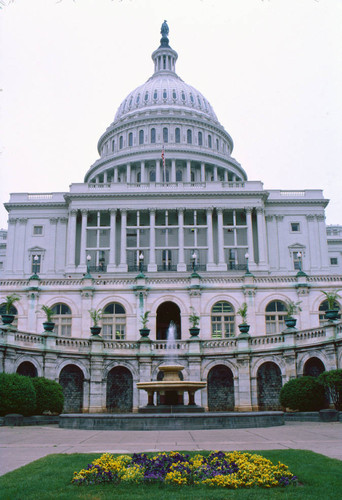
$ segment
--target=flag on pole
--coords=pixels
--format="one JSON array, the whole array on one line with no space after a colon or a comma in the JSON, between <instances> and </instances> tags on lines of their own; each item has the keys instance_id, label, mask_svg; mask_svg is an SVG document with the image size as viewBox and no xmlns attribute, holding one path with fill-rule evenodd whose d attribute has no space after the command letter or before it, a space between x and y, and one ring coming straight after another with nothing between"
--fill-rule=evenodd
<instances>
[{"instance_id":1,"label":"flag on pole","mask_svg":"<svg viewBox=\"0 0 342 500\"><path fill-rule=\"evenodd\" d=\"M166 176L165 158L165 148L163 143L161 156L162 160L163 170L164 182L166 182L167 181Z\"/></svg>"}]
</instances>

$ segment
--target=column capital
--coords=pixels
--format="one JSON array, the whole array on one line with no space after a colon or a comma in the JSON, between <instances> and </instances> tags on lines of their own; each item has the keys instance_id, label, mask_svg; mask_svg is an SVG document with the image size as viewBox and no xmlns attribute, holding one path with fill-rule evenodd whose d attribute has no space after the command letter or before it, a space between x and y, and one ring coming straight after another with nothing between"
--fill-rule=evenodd
<instances>
[{"instance_id":1,"label":"column capital","mask_svg":"<svg viewBox=\"0 0 342 500\"><path fill-rule=\"evenodd\" d=\"M68 218L66 217L62 217L57 220L61 221L59 222L65 224L68 222Z\"/></svg>"},{"instance_id":2,"label":"column capital","mask_svg":"<svg viewBox=\"0 0 342 500\"><path fill-rule=\"evenodd\" d=\"M280 221L279 222L283 221L284 217L283 215L275 215L275 217L276 221Z\"/></svg>"},{"instance_id":3,"label":"column capital","mask_svg":"<svg viewBox=\"0 0 342 500\"><path fill-rule=\"evenodd\" d=\"M247 213L252 213L253 209L253 207L245 207L246 214Z\"/></svg>"},{"instance_id":4,"label":"column capital","mask_svg":"<svg viewBox=\"0 0 342 500\"><path fill-rule=\"evenodd\" d=\"M49 220L50 224L55 225L57 224L58 220L58 218L56 217L53 217L49 218Z\"/></svg>"},{"instance_id":5,"label":"column capital","mask_svg":"<svg viewBox=\"0 0 342 500\"><path fill-rule=\"evenodd\" d=\"M222 207L218 207L217 209L216 207L216 210L218 214L222 214L223 212L223 208Z\"/></svg>"},{"instance_id":6,"label":"column capital","mask_svg":"<svg viewBox=\"0 0 342 500\"><path fill-rule=\"evenodd\" d=\"M326 218L325 215L316 215L317 222L318 221L325 221Z\"/></svg>"},{"instance_id":7,"label":"column capital","mask_svg":"<svg viewBox=\"0 0 342 500\"><path fill-rule=\"evenodd\" d=\"M310 215L306 215L306 219L311 222L315 219L315 215L309 214Z\"/></svg>"},{"instance_id":8,"label":"column capital","mask_svg":"<svg viewBox=\"0 0 342 500\"><path fill-rule=\"evenodd\" d=\"M265 211L263 207L257 207L256 210L257 214L264 214Z\"/></svg>"},{"instance_id":9,"label":"column capital","mask_svg":"<svg viewBox=\"0 0 342 500\"><path fill-rule=\"evenodd\" d=\"M72 209L69 211L69 215L73 217L75 217L77 215L77 211L76 209Z\"/></svg>"},{"instance_id":10,"label":"column capital","mask_svg":"<svg viewBox=\"0 0 342 500\"><path fill-rule=\"evenodd\" d=\"M83 209L81 210L82 216L86 216L88 213L88 209Z\"/></svg>"},{"instance_id":11,"label":"column capital","mask_svg":"<svg viewBox=\"0 0 342 500\"><path fill-rule=\"evenodd\" d=\"M19 218L19 223L23 225L27 224L27 221L28 219L24 217L20 217L22 218Z\"/></svg>"},{"instance_id":12,"label":"column capital","mask_svg":"<svg viewBox=\"0 0 342 500\"><path fill-rule=\"evenodd\" d=\"M266 215L265 218L266 221L272 221L274 217L273 215Z\"/></svg>"},{"instance_id":13,"label":"column capital","mask_svg":"<svg viewBox=\"0 0 342 500\"><path fill-rule=\"evenodd\" d=\"M116 207L115 209L111 208L112 209L109 209L110 214L112 215L116 215L117 211Z\"/></svg>"},{"instance_id":14,"label":"column capital","mask_svg":"<svg viewBox=\"0 0 342 500\"><path fill-rule=\"evenodd\" d=\"M121 214L126 214L128 209L126 208L121 208L120 210Z\"/></svg>"},{"instance_id":15,"label":"column capital","mask_svg":"<svg viewBox=\"0 0 342 500\"><path fill-rule=\"evenodd\" d=\"M15 225L18 219L16 218L12 218L12 217L8 219L8 224L14 225L14 223Z\"/></svg>"}]
</instances>

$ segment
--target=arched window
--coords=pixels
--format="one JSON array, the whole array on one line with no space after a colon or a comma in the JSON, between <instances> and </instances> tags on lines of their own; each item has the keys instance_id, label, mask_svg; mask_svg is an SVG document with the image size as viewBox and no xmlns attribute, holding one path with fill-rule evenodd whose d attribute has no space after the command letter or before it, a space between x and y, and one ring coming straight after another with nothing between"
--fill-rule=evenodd
<instances>
[{"instance_id":1,"label":"arched window","mask_svg":"<svg viewBox=\"0 0 342 500\"><path fill-rule=\"evenodd\" d=\"M133 146L133 136L132 132L130 132L128 138L128 144L129 146Z\"/></svg>"},{"instance_id":2,"label":"arched window","mask_svg":"<svg viewBox=\"0 0 342 500\"><path fill-rule=\"evenodd\" d=\"M72 313L70 307L63 303L57 303L52 308L53 312L53 316L52 320L55 324L55 328L54 330L57 335L71 337L72 317Z\"/></svg>"},{"instance_id":3,"label":"arched window","mask_svg":"<svg viewBox=\"0 0 342 500\"><path fill-rule=\"evenodd\" d=\"M182 181L182 170L180 169L179 168L176 172L176 181Z\"/></svg>"},{"instance_id":4,"label":"arched window","mask_svg":"<svg viewBox=\"0 0 342 500\"><path fill-rule=\"evenodd\" d=\"M153 95L153 99L156 100L157 100L158 96L158 92L157 89L155 89Z\"/></svg>"},{"instance_id":5,"label":"arched window","mask_svg":"<svg viewBox=\"0 0 342 500\"><path fill-rule=\"evenodd\" d=\"M189 128L187 131L187 142L188 144L192 144L192 132Z\"/></svg>"},{"instance_id":6,"label":"arched window","mask_svg":"<svg viewBox=\"0 0 342 500\"><path fill-rule=\"evenodd\" d=\"M285 329L285 316L287 315L286 311L286 307L284 303L280 301L276 300L269 303L266 308L266 333L268 334L279 333Z\"/></svg>"},{"instance_id":7,"label":"arched window","mask_svg":"<svg viewBox=\"0 0 342 500\"><path fill-rule=\"evenodd\" d=\"M149 181L151 182L155 182L156 180L156 173L154 169L152 169L151 171L150 169L149 176Z\"/></svg>"},{"instance_id":8,"label":"arched window","mask_svg":"<svg viewBox=\"0 0 342 500\"><path fill-rule=\"evenodd\" d=\"M156 132L155 128L152 128L151 131L151 143L155 143L156 141Z\"/></svg>"},{"instance_id":9,"label":"arched window","mask_svg":"<svg viewBox=\"0 0 342 500\"><path fill-rule=\"evenodd\" d=\"M220 140L216 139L216 149L219 150L219 141Z\"/></svg>"},{"instance_id":10,"label":"arched window","mask_svg":"<svg viewBox=\"0 0 342 500\"><path fill-rule=\"evenodd\" d=\"M122 149L123 147L123 136L120 136L119 141L119 148Z\"/></svg>"},{"instance_id":11,"label":"arched window","mask_svg":"<svg viewBox=\"0 0 342 500\"><path fill-rule=\"evenodd\" d=\"M165 89L163 89L163 99L167 99L167 90Z\"/></svg>"},{"instance_id":12,"label":"arched window","mask_svg":"<svg viewBox=\"0 0 342 500\"><path fill-rule=\"evenodd\" d=\"M115 142L116 141L112 140L112 152L114 152L115 146Z\"/></svg>"},{"instance_id":13,"label":"arched window","mask_svg":"<svg viewBox=\"0 0 342 500\"><path fill-rule=\"evenodd\" d=\"M176 128L175 131L175 141L176 143L180 143L180 128Z\"/></svg>"},{"instance_id":14,"label":"arched window","mask_svg":"<svg viewBox=\"0 0 342 500\"><path fill-rule=\"evenodd\" d=\"M325 300L320 304L319 309L319 323L320 325L324 325L327 323L327 319L325 317L325 312L329 309L328 302L329 301ZM341 309L339 304L336 300L334 304L334 309L338 309L340 311ZM341 318L341 314L339 314L338 317L339 321Z\"/></svg>"},{"instance_id":15,"label":"arched window","mask_svg":"<svg viewBox=\"0 0 342 500\"><path fill-rule=\"evenodd\" d=\"M144 132L145 131L141 130L139 132L139 145L145 144L144 143Z\"/></svg>"},{"instance_id":16,"label":"arched window","mask_svg":"<svg viewBox=\"0 0 342 500\"><path fill-rule=\"evenodd\" d=\"M102 334L104 339L110 339L121 340L125 338L126 324L126 315L124 307L120 304L115 302L109 304L104 308L102 318Z\"/></svg>"},{"instance_id":17,"label":"arched window","mask_svg":"<svg viewBox=\"0 0 342 500\"><path fill-rule=\"evenodd\" d=\"M163 130L163 141L164 143L168 143L168 128L164 127Z\"/></svg>"},{"instance_id":18,"label":"arched window","mask_svg":"<svg viewBox=\"0 0 342 500\"><path fill-rule=\"evenodd\" d=\"M10 309L10 310L9 314L15 316L14 321L11 323L12 327L13 325L16 329L18 325L18 312L15 306L12 305ZM6 312L6 305L7 304L3 303L0 306L0 315L8 314ZM0 319L1 321L1 317Z\"/></svg>"},{"instance_id":19,"label":"arched window","mask_svg":"<svg viewBox=\"0 0 342 500\"><path fill-rule=\"evenodd\" d=\"M200 145L200 147L203 143L203 136L201 131L199 131L198 134L198 145Z\"/></svg>"},{"instance_id":20,"label":"arched window","mask_svg":"<svg viewBox=\"0 0 342 500\"><path fill-rule=\"evenodd\" d=\"M212 148L212 139L211 135L208 135L208 147L211 148Z\"/></svg>"},{"instance_id":21,"label":"arched window","mask_svg":"<svg viewBox=\"0 0 342 500\"><path fill-rule=\"evenodd\" d=\"M211 318L212 338L225 338L233 336L235 333L235 318L234 309L230 303L224 301L220 301L215 304L212 308L211 313Z\"/></svg>"}]
</instances>

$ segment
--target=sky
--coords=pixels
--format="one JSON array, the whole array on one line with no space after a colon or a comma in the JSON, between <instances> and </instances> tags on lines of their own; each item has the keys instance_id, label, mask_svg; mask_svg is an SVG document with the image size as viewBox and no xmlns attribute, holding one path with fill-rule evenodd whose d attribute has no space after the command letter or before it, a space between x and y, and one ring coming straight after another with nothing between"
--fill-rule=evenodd
<instances>
[{"instance_id":1,"label":"sky","mask_svg":"<svg viewBox=\"0 0 342 500\"><path fill-rule=\"evenodd\" d=\"M342 0L0 0L0 218L0 227L7 228L7 213L3 206L12 192L67 192L71 183L82 182L87 169L98 158L97 140L113 120L116 110L129 92L146 81L153 72L151 54L159 45L161 25L165 18L168 22L170 46L178 52L177 73L184 81L198 89L211 103L219 120L235 142L232 156L242 165L250 180L262 180L265 189L323 189L325 197L331 200L326 210L327 224L342 224Z\"/></svg>"}]
</instances>

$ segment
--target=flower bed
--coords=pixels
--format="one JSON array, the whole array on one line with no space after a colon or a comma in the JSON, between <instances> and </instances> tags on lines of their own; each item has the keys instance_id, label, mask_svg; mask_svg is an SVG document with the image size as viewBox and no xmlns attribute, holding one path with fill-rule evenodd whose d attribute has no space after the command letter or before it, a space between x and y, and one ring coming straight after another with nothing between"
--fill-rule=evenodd
<instances>
[{"instance_id":1,"label":"flower bed","mask_svg":"<svg viewBox=\"0 0 342 500\"><path fill-rule=\"evenodd\" d=\"M160 483L176 485L206 485L216 487L223 487L232 489L262 487L266 488L293 485L297 484L297 478L289 470L287 466L279 462L276 466L269 460L259 455L239 452L227 452L215 451L206 456L198 454L191 457L177 452L162 452L150 457L145 454L121 455L116 457L107 453L95 460L84 469L74 473L72 483L79 485L126 482L131 483Z\"/></svg>"}]
</instances>

